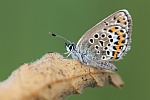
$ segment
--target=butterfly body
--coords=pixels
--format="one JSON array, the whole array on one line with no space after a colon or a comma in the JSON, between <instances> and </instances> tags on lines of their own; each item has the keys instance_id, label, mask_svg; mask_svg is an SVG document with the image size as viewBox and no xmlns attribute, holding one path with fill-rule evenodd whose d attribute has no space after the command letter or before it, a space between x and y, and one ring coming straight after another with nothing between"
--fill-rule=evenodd
<instances>
[{"instance_id":1,"label":"butterfly body","mask_svg":"<svg viewBox=\"0 0 150 100\"><path fill-rule=\"evenodd\" d=\"M113 70L117 70L117 68L113 65L111 61L114 61L122 59L122 56L126 54L126 52L130 50L131 35L132 27L132 20L130 15L127 10L119 10L103 20L97 24L85 33L80 39L75 46L74 42L67 45L66 46L67 51L72 55L72 58L78 60L82 63L86 65L93 66L102 69Z\"/></svg>"}]
</instances>

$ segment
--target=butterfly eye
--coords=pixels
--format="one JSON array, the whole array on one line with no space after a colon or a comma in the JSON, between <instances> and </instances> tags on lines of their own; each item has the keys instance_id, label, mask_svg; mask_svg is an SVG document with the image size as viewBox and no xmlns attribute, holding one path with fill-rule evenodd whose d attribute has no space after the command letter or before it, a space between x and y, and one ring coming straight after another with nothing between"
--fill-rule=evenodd
<instances>
[{"instance_id":1,"label":"butterfly eye","mask_svg":"<svg viewBox=\"0 0 150 100\"><path fill-rule=\"evenodd\" d=\"M71 51L73 47L71 46L73 45L69 45L69 50Z\"/></svg>"},{"instance_id":2,"label":"butterfly eye","mask_svg":"<svg viewBox=\"0 0 150 100\"><path fill-rule=\"evenodd\" d=\"M71 52L74 48L74 44L66 44L66 47L67 51Z\"/></svg>"}]
</instances>

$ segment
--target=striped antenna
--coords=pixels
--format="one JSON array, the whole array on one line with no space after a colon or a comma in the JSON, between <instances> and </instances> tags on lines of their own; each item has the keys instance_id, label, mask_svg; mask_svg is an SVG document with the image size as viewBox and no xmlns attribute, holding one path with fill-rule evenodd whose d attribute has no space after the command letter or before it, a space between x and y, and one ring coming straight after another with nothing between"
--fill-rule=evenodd
<instances>
[{"instance_id":1,"label":"striped antenna","mask_svg":"<svg viewBox=\"0 0 150 100\"><path fill-rule=\"evenodd\" d=\"M72 44L72 42L62 36L55 34L51 32L48 33L55 37L61 38L67 41L71 44Z\"/></svg>"}]
</instances>

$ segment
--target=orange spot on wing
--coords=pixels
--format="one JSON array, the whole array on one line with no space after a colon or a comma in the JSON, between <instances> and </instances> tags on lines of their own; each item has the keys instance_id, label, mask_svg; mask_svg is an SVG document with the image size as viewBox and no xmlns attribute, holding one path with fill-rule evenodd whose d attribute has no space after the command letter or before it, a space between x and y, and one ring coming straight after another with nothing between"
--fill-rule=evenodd
<instances>
[{"instance_id":1,"label":"orange spot on wing","mask_svg":"<svg viewBox=\"0 0 150 100\"><path fill-rule=\"evenodd\" d=\"M120 49L120 45L116 46L115 47L116 51L118 52L119 51L123 51Z\"/></svg>"},{"instance_id":2,"label":"orange spot on wing","mask_svg":"<svg viewBox=\"0 0 150 100\"><path fill-rule=\"evenodd\" d=\"M120 46L116 46L116 50L119 51L120 49L119 50Z\"/></svg>"},{"instance_id":3,"label":"orange spot on wing","mask_svg":"<svg viewBox=\"0 0 150 100\"><path fill-rule=\"evenodd\" d=\"M122 36L124 35L119 36L120 38L120 40L126 39Z\"/></svg>"},{"instance_id":4,"label":"orange spot on wing","mask_svg":"<svg viewBox=\"0 0 150 100\"><path fill-rule=\"evenodd\" d=\"M117 52L118 51L114 52L113 59L117 58Z\"/></svg>"},{"instance_id":5,"label":"orange spot on wing","mask_svg":"<svg viewBox=\"0 0 150 100\"><path fill-rule=\"evenodd\" d=\"M116 32L118 30L114 28L116 27L113 27L111 28L112 32Z\"/></svg>"},{"instance_id":6,"label":"orange spot on wing","mask_svg":"<svg viewBox=\"0 0 150 100\"><path fill-rule=\"evenodd\" d=\"M123 22L123 19L121 18L118 20L121 22Z\"/></svg>"},{"instance_id":7,"label":"orange spot on wing","mask_svg":"<svg viewBox=\"0 0 150 100\"><path fill-rule=\"evenodd\" d=\"M122 40L119 40L118 43L119 46L123 46L124 44L123 45Z\"/></svg>"},{"instance_id":8,"label":"orange spot on wing","mask_svg":"<svg viewBox=\"0 0 150 100\"><path fill-rule=\"evenodd\" d=\"M123 46L125 44L121 42L126 39L122 36L124 35L121 35L119 36L120 40L118 40L118 44L119 46Z\"/></svg>"},{"instance_id":9,"label":"orange spot on wing","mask_svg":"<svg viewBox=\"0 0 150 100\"><path fill-rule=\"evenodd\" d=\"M119 31L115 32L119 35L123 35L123 33Z\"/></svg>"},{"instance_id":10,"label":"orange spot on wing","mask_svg":"<svg viewBox=\"0 0 150 100\"><path fill-rule=\"evenodd\" d=\"M119 20L121 24L123 24L127 21L125 19L124 21L121 17Z\"/></svg>"},{"instance_id":11,"label":"orange spot on wing","mask_svg":"<svg viewBox=\"0 0 150 100\"><path fill-rule=\"evenodd\" d=\"M116 47L118 46L124 46L125 44L121 42L125 39L123 39L118 41L117 40ZM116 48L116 49L117 49L118 48Z\"/></svg>"}]
</instances>

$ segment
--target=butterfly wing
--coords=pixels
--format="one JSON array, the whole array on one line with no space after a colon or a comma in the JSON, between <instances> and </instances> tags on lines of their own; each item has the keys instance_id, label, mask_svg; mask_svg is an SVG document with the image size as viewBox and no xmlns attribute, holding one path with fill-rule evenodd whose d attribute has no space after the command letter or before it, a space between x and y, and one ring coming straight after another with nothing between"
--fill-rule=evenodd
<instances>
[{"instance_id":1,"label":"butterfly wing","mask_svg":"<svg viewBox=\"0 0 150 100\"><path fill-rule=\"evenodd\" d=\"M132 28L132 19L130 15L127 10L119 10L106 18L97 24L85 33L81 38L76 45L77 52L84 54L90 57L88 58L90 59L102 60L106 61L117 60L121 59L124 54L130 49L131 36Z\"/></svg>"}]
</instances>

